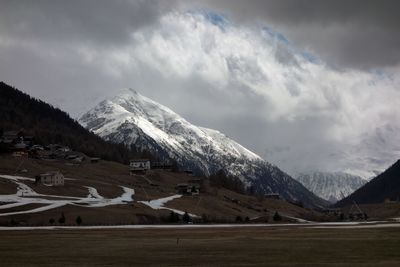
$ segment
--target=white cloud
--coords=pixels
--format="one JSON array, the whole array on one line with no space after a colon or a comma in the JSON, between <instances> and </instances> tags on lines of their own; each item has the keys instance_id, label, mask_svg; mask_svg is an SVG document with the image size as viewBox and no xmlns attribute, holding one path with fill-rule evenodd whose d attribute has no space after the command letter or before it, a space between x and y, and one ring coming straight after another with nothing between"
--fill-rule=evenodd
<instances>
[{"instance_id":1,"label":"white cloud","mask_svg":"<svg viewBox=\"0 0 400 267\"><path fill-rule=\"evenodd\" d=\"M396 108L400 103L400 91L396 89L398 82L384 75L356 70L333 70L321 62L315 63L311 61L278 34L258 28L240 27L229 22L215 23L200 13L170 13L163 17L158 28L136 33L133 57L142 65L146 65L160 73L165 80L177 79L180 83L175 81L174 93L183 96L191 94L186 91L198 90L196 102L212 104L211 108L202 108L202 104L195 106L189 106L179 100L166 103L190 117L197 113L195 117L204 116L203 121L217 128L232 128L223 124L225 120L238 125L244 124L234 116L257 119L257 129L246 128L229 133L262 155L264 147L273 152L276 147L285 146L291 149L266 154L267 159L271 159L288 170L294 171L303 168L312 168L349 169L354 162L347 164L339 158L331 157L333 153L344 153L349 149L358 145L362 137L367 133L372 133L389 125L397 125L400 120L400 115ZM283 138L267 136L275 142L264 140L261 135L255 140L245 140L248 131L268 132L270 127L277 127L284 123L286 129L295 133ZM357 160L381 156L377 155L357 155ZM392 162L386 162L381 166L367 166L372 169L386 167ZM189 81L202 81L200 86ZM314 140L307 140L307 135L311 135ZM311 143L306 144L300 143L304 139ZM385 148L390 149L391 139ZM209 87L206 91L203 84ZM302 154L307 154L304 160ZM293 159L285 163L288 158Z\"/></svg>"},{"instance_id":2,"label":"white cloud","mask_svg":"<svg viewBox=\"0 0 400 267\"><path fill-rule=\"evenodd\" d=\"M220 130L289 172L316 169L331 171L348 170L370 176L372 170L385 168L400 156L398 131L400 123L400 82L397 69L392 69L393 76L380 72L375 73L349 69L337 70L331 68L315 57L298 50L281 35L268 28L237 25L215 14L194 12L171 12L162 16L157 23L131 31L126 43L115 46L94 45L90 42L74 42L62 44L56 41L36 39L17 45L18 40L0 38L0 70L5 80L18 81L14 85L63 108L75 116L82 112L101 98L114 94L120 87L132 87L181 114L193 123Z\"/></svg>"}]
</instances>

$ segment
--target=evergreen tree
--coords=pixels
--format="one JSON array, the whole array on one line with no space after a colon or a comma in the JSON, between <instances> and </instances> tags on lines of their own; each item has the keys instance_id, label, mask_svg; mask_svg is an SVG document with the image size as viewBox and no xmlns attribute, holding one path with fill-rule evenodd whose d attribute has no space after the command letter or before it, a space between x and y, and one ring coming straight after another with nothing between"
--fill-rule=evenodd
<instances>
[{"instance_id":1,"label":"evergreen tree","mask_svg":"<svg viewBox=\"0 0 400 267\"><path fill-rule=\"evenodd\" d=\"M236 222L239 223L243 222L243 220L241 216L239 215L237 216L236 217Z\"/></svg>"},{"instance_id":2,"label":"evergreen tree","mask_svg":"<svg viewBox=\"0 0 400 267\"><path fill-rule=\"evenodd\" d=\"M79 226L80 224L81 226L82 220L80 216L77 216L76 221L76 222Z\"/></svg>"},{"instance_id":3,"label":"evergreen tree","mask_svg":"<svg viewBox=\"0 0 400 267\"><path fill-rule=\"evenodd\" d=\"M60 224L64 224L66 220L66 219L63 212L62 211L61 216L58 221Z\"/></svg>"},{"instance_id":4,"label":"evergreen tree","mask_svg":"<svg viewBox=\"0 0 400 267\"><path fill-rule=\"evenodd\" d=\"M183 222L188 223L192 220L191 219L188 213L186 212L185 212L182 218Z\"/></svg>"},{"instance_id":5,"label":"evergreen tree","mask_svg":"<svg viewBox=\"0 0 400 267\"><path fill-rule=\"evenodd\" d=\"M220 188L225 188L242 194L246 192L245 187L241 180L236 177L226 175L225 171L223 170L218 170L218 171L209 177L210 186Z\"/></svg>"},{"instance_id":6,"label":"evergreen tree","mask_svg":"<svg viewBox=\"0 0 400 267\"><path fill-rule=\"evenodd\" d=\"M179 215L172 211L171 211L169 216L169 220L168 221L172 223L180 222L179 221Z\"/></svg>"},{"instance_id":7,"label":"evergreen tree","mask_svg":"<svg viewBox=\"0 0 400 267\"><path fill-rule=\"evenodd\" d=\"M276 221L281 221L282 219L282 218L278 212L276 211L273 217L273 220Z\"/></svg>"}]
</instances>

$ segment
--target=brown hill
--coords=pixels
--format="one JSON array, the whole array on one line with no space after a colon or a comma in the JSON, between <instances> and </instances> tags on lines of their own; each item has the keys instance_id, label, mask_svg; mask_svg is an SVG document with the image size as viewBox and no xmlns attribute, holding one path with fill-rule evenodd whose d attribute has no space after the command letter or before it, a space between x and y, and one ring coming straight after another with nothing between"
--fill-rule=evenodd
<instances>
[{"instance_id":1,"label":"brown hill","mask_svg":"<svg viewBox=\"0 0 400 267\"><path fill-rule=\"evenodd\" d=\"M167 223L170 215L170 210L161 209L155 210L139 202L157 199L177 194L175 188L177 184L184 183L194 178L184 173L174 172L163 170L151 170L145 175L129 175L129 167L119 163L101 160L97 163L84 162L80 164L72 164L67 160L49 160L25 158L15 158L4 154L0 159L0 175L8 174L28 177L32 178L41 173L53 170L58 170L67 178L64 186L52 187L41 185L35 185L34 181L23 180L18 182L25 184L40 194L85 198L88 194L88 186L96 188L99 194L105 198L117 198L124 193L121 185L135 190L134 202L102 207L83 207L70 204L41 212L2 216L1 214L22 211L45 206L48 204L32 204L2 209L6 203L0 203L0 224L7 225L11 223L31 225L48 225L51 218L57 221L61 213L65 214L66 224L76 224L75 220L79 215L82 219L82 224L130 224ZM165 206L169 208L185 211L199 216L197 221L216 222L233 222L248 219L260 222L272 221L272 217L277 211L284 216L316 220L326 219L320 213L294 205L282 200L260 198L240 194L221 188L211 187L206 179L202 178L200 195L188 195L168 202ZM17 188L14 182L0 177L0 195L15 194ZM19 172L24 169L24 173Z\"/></svg>"}]
</instances>

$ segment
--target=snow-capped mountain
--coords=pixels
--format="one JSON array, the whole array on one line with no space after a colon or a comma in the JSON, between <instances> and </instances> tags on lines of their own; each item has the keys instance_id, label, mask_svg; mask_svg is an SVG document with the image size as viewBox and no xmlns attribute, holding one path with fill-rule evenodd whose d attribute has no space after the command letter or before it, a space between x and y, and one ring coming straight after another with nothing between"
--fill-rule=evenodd
<instances>
[{"instance_id":1,"label":"snow-capped mountain","mask_svg":"<svg viewBox=\"0 0 400 267\"><path fill-rule=\"evenodd\" d=\"M322 205L326 204L323 200L317 197L295 180L275 166L267 162L260 157L218 131L193 125L168 108L150 99L139 94L133 89L125 89L114 97L103 101L81 117L79 121L83 126L105 139L119 143L132 144L152 152L162 158L172 158L182 167L189 168L198 173L209 175L221 169L225 170L228 174L236 176L243 181L246 186L253 186L259 193L278 193L286 199L294 201L301 201L308 206Z\"/></svg>"},{"instance_id":2,"label":"snow-capped mountain","mask_svg":"<svg viewBox=\"0 0 400 267\"><path fill-rule=\"evenodd\" d=\"M368 181L358 176L342 172L311 172L307 173L301 173L294 177L308 189L315 194L320 197L334 203L343 198L349 195L359 188L364 185Z\"/></svg>"}]
</instances>

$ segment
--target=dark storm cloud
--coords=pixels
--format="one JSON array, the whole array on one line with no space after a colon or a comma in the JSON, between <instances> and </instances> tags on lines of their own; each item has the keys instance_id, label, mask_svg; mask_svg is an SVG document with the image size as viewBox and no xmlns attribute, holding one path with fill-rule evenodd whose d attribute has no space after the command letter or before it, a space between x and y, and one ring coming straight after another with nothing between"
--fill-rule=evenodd
<instances>
[{"instance_id":1,"label":"dark storm cloud","mask_svg":"<svg viewBox=\"0 0 400 267\"><path fill-rule=\"evenodd\" d=\"M40 98L66 110L74 117L87 109L87 103L92 103L117 88L128 87L132 84L114 73L121 71L107 60L108 55L126 46L132 45L131 35L135 32L157 24L159 17L167 11L168 6L162 2L155 0L112 1L104 0L67 1L59 0L39 0L35 1L25 0L0 0L0 79L36 97ZM76 95L81 95L77 100Z\"/></svg>"},{"instance_id":2,"label":"dark storm cloud","mask_svg":"<svg viewBox=\"0 0 400 267\"><path fill-rule=\"evenodd\" d=\"M24 0L18 1L2 0L0 11L0 38L10 38L25 42L29 39L47 40L51 42L75 42L100 46L115 46L127 44L134 29L153 24L164 13L170 10L181 8L184 10L200 8L216 9L239 23L261 21L286 35L296 47L308 50L332 66L365 69L374 69L395 66L400 62L400 17L397 12L400 8L400 1L390 0L352 0L344 1L324 0L237 0L165 1L148 0L124 1L91 0L81 1L46 1L42 0L34 1Z\"/></svg>"},{"instance_id":3,"label":"dark storm cloud","mask_svg":"<svg viewBox=\"0 0 400 267\"><path fill-rule=\"evenodd\" d=\"M398 47L400 47L400 18L399 14L400 6L400 1L390 0L350 0L346 1L324 0L250 0L246 1L236 0L229 0L209 1L205 0L195 6L200 7L205 4L212 8L217 8L223 13L233 17L237 20L251 23L255 20L260 20L268 23L273 27L289 37L296 46L307 48L314 52L329 64L343 67L353 67L365 69L376 68L397 65L400 61L400 53Z\"/></svg>"},{"instance_id":4,"label":"dark storm cloud","mask_svg":"<svg viewBox=\"0 0 400 267\"><path fill-rule=\"evenodd\" d=\"M202 0L196 1L160 0L112 1L105 0L45 1L12 1L0 0L0 79L28 93L63 109L76 118L104 98L114 95L122 88L132 88L179 113L192 123L220 130L247 147L287 170L318 167L322 170L342 170L346 164L337 164L338 160L327 157L334 152L339 156L362 134L382 125L400 125L398 73L394 73L393 80L386 79L386 70L374 72L364 71L368 69L395 66L390 70L396 70L400 65L397 1L320 1ZM374 147L371 151L354 152L354 157L376 155ZM329 68L325 64L338 67Z\"/></svg>"},{"instance_id":5,"label":"dark storm cloud","mask_svg":"<svg viewBox=\"0 0 400 267\"><path fill-rule=\"evenodd\" d=\"M161 11L161 6L158 1L149 0L131 1L114 1L100 0L68 1L58 0L50 1L46 0L30 1L20 1L1 1L0 16L0 33L3 37L17 38L23 41L31 39L59 42L89 42L98 45L112 45L124 43L129 40L130 33L137 28L148 25L156 21Z\"/></svg>"},{"instance_id":6,"label":"dark storm cloud","mask_svg":"<svg viewBox=\"0 0 400 267\"><path fill-rule=\"evenodd\" d=\"M234 12L237 17L244 19L248 19L257 16L266 18L271 20L290 25L319 23L323 24L336 23L344 23L354 21L358 21L370 24L378 24L382 26L396 29L400 22L398 14L398 10L400 7L400 2L395 0L383 0L379 1L373 0L348 0L344 1L324 0L251 0L246 1L236 0L221 0L217 1L211 1L216 7L220 7L226 10Z\"/></svg>"}]
</instances>

